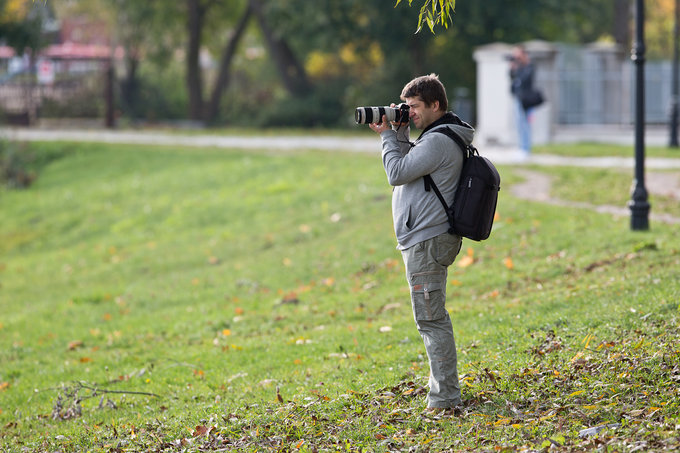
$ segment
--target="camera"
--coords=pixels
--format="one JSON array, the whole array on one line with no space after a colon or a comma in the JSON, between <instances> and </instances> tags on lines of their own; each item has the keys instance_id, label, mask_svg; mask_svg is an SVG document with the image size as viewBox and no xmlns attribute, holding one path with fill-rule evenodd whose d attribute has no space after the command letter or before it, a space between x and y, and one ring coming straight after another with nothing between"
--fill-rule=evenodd
<instances>
[{"instance_id":1,"label":"camera","mask_svg":"<svg viewBox=\"0 0 680 453\"><path fill-rule=\"evenodd\" d=\"M385 115L388 122L392 122L405 123L409 122L409 106L405 102L394 107L358 107L355 111L355 120L357 124L363 124L378 123L382 122L382 116Z\"/></svg>"}]
</instances>

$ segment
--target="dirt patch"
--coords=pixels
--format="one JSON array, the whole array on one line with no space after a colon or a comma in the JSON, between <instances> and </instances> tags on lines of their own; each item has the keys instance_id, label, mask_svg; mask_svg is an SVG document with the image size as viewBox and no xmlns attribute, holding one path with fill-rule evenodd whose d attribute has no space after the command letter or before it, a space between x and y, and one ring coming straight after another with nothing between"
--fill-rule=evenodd
<instances>
[{"instance_id":1,"label":"dirt patch","mask_svg":"<svg viewBox=\"0 0 680 453\"><path fill-rule=\"evenodd\" d=\"M617 216L623 216L630 215L630 210L626 207L607 205L595 205L585 202L577 202L559 199L551 196L552 177L544 173L523 168L518 168L514 171L524 178L523 182L511 186L510 191L514 197L526 200L543 202L560 206L588 209L601 213L607 213ZM647 174L645 185L650 194L674 198L680 200L680 173L674 172L652 172ZM650 217L655 220L672 224L680 224L680 218L661 213L659 214L651 212Z\"/></svg>"},{"instance_id":2,"label":"dirt patch","mask_svg":"<svg viewBox=\"0 0 680 453\"><path fill-rule=\"evenodd\" d=\"M672 172L649 172L646 177L645 186L650 193L675 199L680 200L680 173Z\"/></svg>"}]
</instances>

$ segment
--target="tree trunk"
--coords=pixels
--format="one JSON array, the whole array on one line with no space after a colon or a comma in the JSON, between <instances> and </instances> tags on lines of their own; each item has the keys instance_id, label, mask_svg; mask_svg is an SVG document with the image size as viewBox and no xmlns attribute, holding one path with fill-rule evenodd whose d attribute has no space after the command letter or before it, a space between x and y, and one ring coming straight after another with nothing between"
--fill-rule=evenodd
<instances>
[{"instance_id":1,"label":"tree trunk","mask_svg":"<svg viewBox=\"0 0 680 453\"><path fill-rule=\"evenodd\" d=\"M189 109L188 114L190 119L199 121L203 119L203 87L200 63L200 57L201 37L206 10L205 6L201 4L201 0L187 0L187 9L188 15L187 20L188 34L189 38L186 58L187 84Z\"/></svg>"},{"instance_id":2,"label":"tree trunk","mask_svg":"<svg viewBox=\"0 0 680 453\"><path fill-rule=\"evenodd\" d=\"M631 46L631 32L630 28L631 24L631 4L630 0L615 0L613 5L614 9L614 20L613 33L615 42L625 49L629 49Z\"/></svg>"},{"instance_id":3,"label":"tree trunk","mask_svg":"<svg viewBox=\"0 0 680 453\"><path fill-rule=\"evenodd\" d=\"M113 58L112 56L105 65L105 88L104 92L105 104L105 127L111 129L115 128L115 99L114 92L115 74L113 62Z\"/></svg>"},{"instance_id":4,"label":"tree trunk","mask_svg":"<svg viewBox=\"0 0 680 453\"><path fill-rule=\"evenodd\" d=\"M411 73L412 77L416 77L425 73L425 66L424 57L426 52L424 48L423 41L419 38L423 35L415 34L410 36L409 47L410 59L412 64L411 69Z\"/></svg>"},{"instance_id":5,"label":"tree trunk","mask_svg":"<svg viewBox=\"0 0 680 453\"><path fill-rule=\"evenodd\" d=\"M282 78L284 85L289 92L294 95L303 95L311 91L311 85L308 79L304 68L297 59L288 45L284 38L276 36L272 29L268 24L262 9L262 5L260 0L252 0L252 6L255 14L272 57Z\"/></svg>"},{"instance_id":6,"label":"tree trunk","mask_svg":"<svg viewBox=\"0 0 680 453\"><path fill-rule=\"evenodd\" d=\"M249 1L243 14L238 23L225 48L220 63L219 70L212 93L212 95L208 102L205 117L206 124L216 121L222 97L230 82L230 71L232 62L238 45L243 35L253 11L252 2Z\"/></svg>"},{"instance_id":7,"label":"tree trunk","mask_svg":"<svg viewBox=\"0 0 680 453\"><path fill-rule=\"evenodd\" d=\"M125 75L121 85L121 98L123 105L130 115L133 116L136 114L136 101L138 97L139 85L139 81L137 76L139 64L139 58L136 51L129 47L126 52L125 63Z\"/></svg>"}]
</instances>

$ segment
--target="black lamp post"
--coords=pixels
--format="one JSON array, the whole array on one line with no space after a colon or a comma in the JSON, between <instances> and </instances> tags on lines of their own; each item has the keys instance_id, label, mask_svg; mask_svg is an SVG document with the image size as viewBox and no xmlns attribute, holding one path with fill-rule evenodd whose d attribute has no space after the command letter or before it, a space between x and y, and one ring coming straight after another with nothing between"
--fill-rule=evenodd
<instances>
[{"instance_id":1,"label":"black lamp post","mask_svg":"<svg viewBox=\"0 0 680 453\"><path fill-rule=\"evenodd\" d=\"M678 136L679 99L678 88L678 64L679 54L678 43L680 31L680 0L675 0L675 7L674 28L673 39L673 52L672 75L672 81L671 94L672 92L670 127L670 135L669 146L673 148L679 147Z\"/></svg>"},{"instance_id":2,"label":"black lamp post","mask_svg":"<svg viewBox=\"0 0 680 453\"><path fill-rule=\"evenodd\" d=\"M649 214L650 206L644 180L645 173L644 169L645 153L645 98L644 94L645 74L644 68L645 60L644 27L644 0L636 0L636 36L632 51L632 59L636 67L635 120L635 178L633 182L632 198L628 204L631 211L631 230L649 230Z\"/></svg>"}]
</instances>

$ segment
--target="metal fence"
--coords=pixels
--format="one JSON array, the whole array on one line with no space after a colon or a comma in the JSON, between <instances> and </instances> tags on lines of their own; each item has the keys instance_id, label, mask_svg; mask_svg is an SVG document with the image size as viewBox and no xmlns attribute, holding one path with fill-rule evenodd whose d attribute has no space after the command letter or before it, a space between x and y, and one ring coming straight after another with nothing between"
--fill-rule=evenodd
<instances>
[{"instance_id":1,"label":"metal fence","mask_svg":"<svg viewBox=\"0 0 680 453\"><path fill-rule=\"evenodd\" d=\"M599 124L626 125L634 123L635 77L635 67L628 55L622 52L604 51L600 48L559 45L549 67L540 67L537 76L537 84L547 89L556 109L553 120L559 125ZM645 110L646 122L650 124L665 124L670 120L671 90L671 61L647 61L645 65Z\"/></svg>"},{"instance_id":2,"label":"metal fence","mask_svg":"<svg viewBox=\"0 0 680 453\"><path fill-rule=\"evenodd\" d=\"M50 85L41 84L28 80L0 83L0 122L15 125L30 125L39 118L47 117L84 118L101 118L104 92L101 86L103 76L97 73L55 81Z\"/></svg>"}]
</instances>

